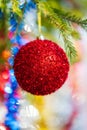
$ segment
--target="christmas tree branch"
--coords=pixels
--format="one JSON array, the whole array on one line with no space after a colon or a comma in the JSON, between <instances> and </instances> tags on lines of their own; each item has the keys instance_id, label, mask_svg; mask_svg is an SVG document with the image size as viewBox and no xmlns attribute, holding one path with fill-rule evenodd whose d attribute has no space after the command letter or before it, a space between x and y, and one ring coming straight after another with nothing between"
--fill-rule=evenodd
<instances>
[{"instance_id":1,"label":"christmas tree branch","mask_svg":"<svg viewBox=\"0 0 87 130\"><path fill-rule=\"evenodd\" d=\"M77 52L74 46L73 47L73 42L72 44L71 40L67 39L69 38L64 37L64 44L65 50L71 64L75 61L77 56Z\"/></svg>"},{"instance_id":2,"label":"christmas tree branch","mask_svg":"<svg viewBox=\"0 0 87 130\"><path fill-rule=\"evenodd\" d=\"M87 19L84 20L80 17L76 15L71 13L72 12L66 12L62 10L56 9L53 8L54 12L60 17L63 19L69 21L67 22L71 22L75 23L79 25L85 29L87 29Z\"/></svg>"},{"instance_id":3,"label":"christmas tree branch","mask_svg":"<svg viewBox=\"0 0 87 130\"><path fill-rule=\"evenodd\" d=\"M58 16L49 5L45 2L40 2L37 4L39 7L39 8L46 18L60 30L63 32L68 33L70 32L70 29L66 22L59 17Z\"/></svg>"},{"instance_id":4,"label":"christmas tree branch","mask_svg":"<svg viewBox=\"0 0 87 130\"><path fill-rule=\"evenodd\" d=\"M19 7L19 0L11 0L12 4L12 11L17 14L17 15L21 17L22 16L22 12L20 8Z\"/></svg>"},{"instance_id":5,"label":"christmas tree branch","mask_svg":"<svg viewBox=\"0 0 87 130\"><path fill-rule=\"evenodd\" d=\"M50 6L52 5L47 4L50 2L46 2L35 0L37 4L37 6L41 7L39 8L44 16L49 20L51 24L55 25L59 31L60 31L62 36L63 36L63 39L66 53L69 58L69 59L72 64L77 55L77 53L74 46L73 45L73 44L70 39L72 38L76 38L77 36L79 39L79 35L78 33L74 28L72 25L72 23L77 23L75 24L79 25L85 29L87 29L87 19L84 20L80 17L76 15L71 13L72 12L67 12L63 10L61 9L63 8L58 8L56 9L52 7Z\"/></svg>"}]
</instances>

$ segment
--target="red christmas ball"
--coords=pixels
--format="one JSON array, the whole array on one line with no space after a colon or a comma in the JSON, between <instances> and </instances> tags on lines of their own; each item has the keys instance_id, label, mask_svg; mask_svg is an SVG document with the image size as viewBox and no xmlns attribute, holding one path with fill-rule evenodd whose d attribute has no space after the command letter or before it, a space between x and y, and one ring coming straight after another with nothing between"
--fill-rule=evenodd
<instances>
[{"instance_id":1,"label":"red christmas ball","mask_svg":"<svg viewBox=\"0 0 87 130\"><path fill-rule=\"evenodd\" d=\"M69 67L69 63L65 53L62 48L61 49L58 45L51 41L47 40L41 40L37 39L37 40L32 41L21 47L21 48L17 54L14 61L14 69L15 75L19 84L22 88L28 92L29 92L36 95L46 95L56 91L58 89L63 85L68 75Z\"/></svg>"}]
</instances>

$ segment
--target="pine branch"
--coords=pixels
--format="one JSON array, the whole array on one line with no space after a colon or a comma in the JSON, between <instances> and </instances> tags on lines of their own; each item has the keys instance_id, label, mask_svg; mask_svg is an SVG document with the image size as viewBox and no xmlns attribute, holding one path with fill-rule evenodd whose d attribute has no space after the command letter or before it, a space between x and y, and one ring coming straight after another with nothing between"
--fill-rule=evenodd
<instances>
[{"instance_id":1,"label":"pine branch","mask_svg":"<svg viewBox=\"0 0 87 130\"><path fill-rule=\"evenodd\" d=\"M79 32L77 32L74 28L71 33L71 37L77 40L80 39L80 35Z\"/></svg>"},{"instance_id":2,"label":"pine branch","mask_svg":"<svg viewBox=\"0 0 87 130\"><path fill-rule=\"evenodd\" d=\"M73 43L69 40L68 36L73 36L73 32L75 32L76 36L75 34L76 37L77 33L72 27L68 21L71 20L76 21L74 22L79 22L77 21L81 22L81 20L74 17L73 16L74 19L71 18L73 17L65 16L67 15L65 14L62 15L61 11L58 12L58 15L54 10L54 9L49 6L51 5L49 5L45 2L40 2L36 4L40 7L39 8L42 12L47 19L48 17L48 19L50 22L51 23L57 27L57 28L60 32L63 37L64 41L64 42L66 53L69 59L70 63L74 63L73 62L77 55L77 53L74 46L72 45Z\"/></svg>"},{"instance_id":3,"label":"pine branch","mask_svg":"<svg viewBox=\"0 0 87 130\"><path fill-rule=\"evenodd\" d=\"M72 43L70 39L69 41L69 39L64 37L64 42L65 50L71 64L75 61L77 56L77 52L74 46L73 47L73 43Z\"/></svg>"},{"instance_id":4,"label":"pine branch","mask_svg":"<svg viewBox=\"0 0 87 130\"><path fill-rule=\"evenodd\" d=\"M63 11L61 8L61 10L53 8L54 12L60 17L65 20L69 21L67 22L72 22L77 24L81 26L82 27L87 30L87 19L83 20L82 19L82 18L74 14L73 14L70 12Z\"/></svg>"},{"instance_id":5,"label":"pine branch","mask_svg":"<svg viewBox=\"0 0 87 130\"><path fill-rule=\"evenodd\" d=\"M12 4L12 11L15 13L20 17L22 16L22 12L19 7L19 0L11 0Z\"/></svg>"},{"instance_id":6,"label":"pine branch","mask_svg":"<svg viewBox=\"0 0 87 130\"><path fill-rule=\"evenodd\" d=\"M58 16L53 10L50 6L50 4L49 6L47 2L40 2L37 4L39 7L39 8L42 12L47 19L48 17L48 19L50 22L51 23L57 27L61 32L64 32L70 34L70 29L67 23L65 22L67 21L65 21Z\"/></svg>"},{"instance_id":7,"label":"pine branch","mask_svg":"<svg viewBox=\"0 0 87 130\"><path fill-rule=\"evenodd\" d=\"M87 19L83 20L82 20L80 24L82 28L84 28L87 32Z\"/></svg>"}]
</instances>

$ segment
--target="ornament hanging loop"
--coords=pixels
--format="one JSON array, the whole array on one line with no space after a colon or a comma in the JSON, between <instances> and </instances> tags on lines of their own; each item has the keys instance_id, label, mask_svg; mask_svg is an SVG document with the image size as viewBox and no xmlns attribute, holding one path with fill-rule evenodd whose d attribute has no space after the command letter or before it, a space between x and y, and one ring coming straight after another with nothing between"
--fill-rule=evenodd
<instances>
[{"instance_id":1,"label":"ornament hanging loop","mask_svg":"<svg viewBox=\"0 0 87 130\"><path fill-rule=\"evenodd\" d=\"M38 17L38 27L39 37L38 35L39 39L41 35L41 12L38 4L38 15L37 13Z\"/></svg>"},{"instance_id":2,"label":"ornament hanging loop","mask_svg":"<svg viewBox=\"0 0 87 130\"><path fill-rule=\"evenodd\" d=\"M38 15L38 24L39 36L41 33L41 12L39 10Z\"/></svg>"}]
</instances>

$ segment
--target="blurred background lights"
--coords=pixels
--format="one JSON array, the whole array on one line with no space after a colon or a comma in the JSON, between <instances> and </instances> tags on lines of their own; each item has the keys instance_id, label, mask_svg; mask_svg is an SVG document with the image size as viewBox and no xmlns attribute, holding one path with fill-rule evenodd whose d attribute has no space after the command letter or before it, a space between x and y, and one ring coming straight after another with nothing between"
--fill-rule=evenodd
<instances>
[{"instance_id":1,"label":"blurred background lights","mask_svg":"<svg viewBox=\"0 0 87 130\"><path fill-rule=\"evenodd\" d=\"M36 116L36 120L38 116L39 118L39 113L37 109L32 105L29 105L29 111L27 111L30 116L35 118Z\"/></svg>"},{"instance_id":2,"label":"blurred background lights","mask_svg":"<svg viewBox=\"0 0 87 130\"><path fill-rule=\"evenodd\" d=\"M26 24L24 27L24 30L27 32L31 32L31 30L30 26Z\"/></svg>"},{"instance_id":3,"label":"blurred background lights","mask_svg":"<svg viewBox=\"0 0 87 130\"><path fill-rule=\"evenodd\" d=\"M0 126L0 130L6 130L5 126Z\"/></svg>"},{"instance_id":4,"label":"blurred background lights","mask_svg":"<svg viewBox=\"0 0 87 130\"><path fill-rule=\"evenodd\" d=\"M6 80L9 78L9 74L8 71L4 71L2 74L2 78Z\"/></svg>"},{"instance_id":5,"label":"blurred background lights","mask_svg":"<svg viewBox=\"0 0 87 130\"><path fill-rule=\"evenodd\" d=\"M12 93L12 89L8 86L6 84L5 91L5 92L11 94Z\"/></svg>"}]
</instances>

